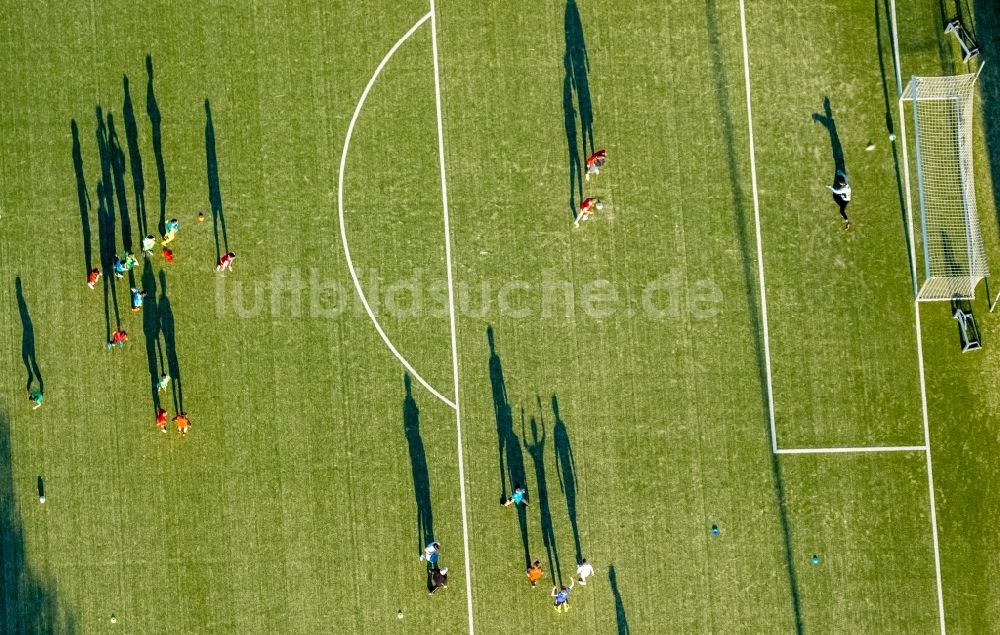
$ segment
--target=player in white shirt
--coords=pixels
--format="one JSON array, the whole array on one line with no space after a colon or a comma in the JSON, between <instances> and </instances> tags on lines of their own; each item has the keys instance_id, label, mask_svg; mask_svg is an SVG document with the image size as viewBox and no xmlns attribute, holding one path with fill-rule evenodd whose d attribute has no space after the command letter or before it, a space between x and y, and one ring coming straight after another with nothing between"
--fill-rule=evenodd
<instances>
[{"instance_id":1,"label":"player in white shirt","mask_svg":"<svg viewBox=\"0 0 1000 635\"><path fill-rule=\"evenodd\" d=\"M592 566L586 559L582 559L577 568L577 575L579 579L579 583L582 585L587 585L586 579L595 573Z\"/></svg>"}]
</instances>

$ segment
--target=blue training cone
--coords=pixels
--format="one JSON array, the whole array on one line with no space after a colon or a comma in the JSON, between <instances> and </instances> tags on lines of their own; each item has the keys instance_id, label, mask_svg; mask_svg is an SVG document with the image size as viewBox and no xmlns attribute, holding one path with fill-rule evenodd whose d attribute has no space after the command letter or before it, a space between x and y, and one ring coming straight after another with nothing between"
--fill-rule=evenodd
<instances>
[{"instance_id":1,"label":"blue training cone","mask_svg":"<svg viewBox=\"0 0 1000 635\"><path fill-rule=\"evenodd\" d=\"M811 563L814 565L818 565L821 561L820 557L816 554L814 554L811 558Z\"/></svg>"},{"instance_id":2,"label":"blue training cone","mask_svg":"<svg viewBox=\"0 0 1000 635\"><path fill-rule=\"evenodd\" d=\"M713 536L718 536L720 533L718 526L713 524L711 528L711 532Z\"/></svg>"}]
</instances>

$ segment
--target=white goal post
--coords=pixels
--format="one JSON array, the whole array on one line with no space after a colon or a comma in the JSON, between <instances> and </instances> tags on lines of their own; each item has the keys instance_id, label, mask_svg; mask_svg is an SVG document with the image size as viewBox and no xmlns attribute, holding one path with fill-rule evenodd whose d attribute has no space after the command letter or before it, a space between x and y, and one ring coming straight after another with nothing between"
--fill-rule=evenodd
<instances>
[{"instance_id":1,"label":"white goal post","mask_svg":"<svg viewBox=\"0 0 1000 635\"><path fill-rule=\"evenodd\" d=\"M921 301L947 301L974 298L977 284L985 279L989 296L988 278L990 274L979 223L974 186L972 125L975 84L982 69L981 65L976 73L944 77L921 77L913 76L900 97L901 105L912 107L917 182L920 208L925 277L920 287L917 299Z\"/></svg>"}]
</instances>

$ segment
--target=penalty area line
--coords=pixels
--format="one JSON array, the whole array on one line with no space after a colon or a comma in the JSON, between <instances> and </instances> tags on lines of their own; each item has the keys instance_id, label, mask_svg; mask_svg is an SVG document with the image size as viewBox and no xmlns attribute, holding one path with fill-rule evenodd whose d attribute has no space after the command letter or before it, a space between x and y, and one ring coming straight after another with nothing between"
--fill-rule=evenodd
<instances>
[{"instance_id":1,"label":"penalty area line","mask_svg":"<svg viewBox=\"0 0 1000 635\"><path fill-rule=\"evenodd\" d=\"M761 328L763 340L767 400L772 452L778 453L778 444L776 432L768 322L765 276L763 256L759 198L756 167L755 145L751 101L751 82L749 64L749 57L744 0L740 0L739 6L740 10L741 31L747 114L748 118L748 139L753 206L760 296Z\"/></svg>"},{"instance_id":2,"label":"penalty area line","mask_svg":"<svg viewBox=\"0 0 1000 635\"><path fill-rule=\"evenodd\" d=\"M881 446L859 447L839 447L817 448L799 448L777 449L775 454L795 454L799 455L808 454L837 454L860 453L903 452L923 452L927 451L927 447L923 445L918 445L914 446Z\"/></svg>"}]
</instances>

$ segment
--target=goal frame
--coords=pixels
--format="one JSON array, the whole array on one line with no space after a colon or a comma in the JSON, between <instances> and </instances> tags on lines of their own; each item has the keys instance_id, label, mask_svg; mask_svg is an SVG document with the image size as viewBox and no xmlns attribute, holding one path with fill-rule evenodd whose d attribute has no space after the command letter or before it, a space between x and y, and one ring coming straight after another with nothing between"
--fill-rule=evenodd
<instances>
[{"instance_id":1,"label":"goal frame","mask_svg":"<svg viewBox=\"0 0 1000 635\"><path fill-rule=\"evenodd\" d=\"M938 79L934 77L920 77L913 75L904 90L901 84L898 101L901 127L903 157L906 174L910 169L907 153L905 127L905 110L907 106L911 107L914 127L914 144L917 179L917 191L920 211L922 247L924 259L924 281L918 281L916 263L911 261L915 299L920 302L963 300L973 300L980 281L984 281L989 309L993 311L1000 298L1000 294L991 299L989 280L991 276L980 229L974 188L972 184L973 170L971 163L971 137L967 139L963 134L961 122L957 132L957 158L962 209L961 209L967 259L967 275L933 275L930 242L928 232L928 213L921 150L921 134L918 116L918 104L922 101L939 101L962 100L967 98L958 92L953 96L939 95L924 97L919 96L919 81ZM975 72L953 77L971 77L969 84L974 96L974 88L985 62L981 62ZM913 205L908 202L907 206L910 228L911 248L915 249L913 242ZM961 109L963 104L959 103L957 107ZM962 144L969 144L967 149Z\"/></svg>"}]
</instances>

